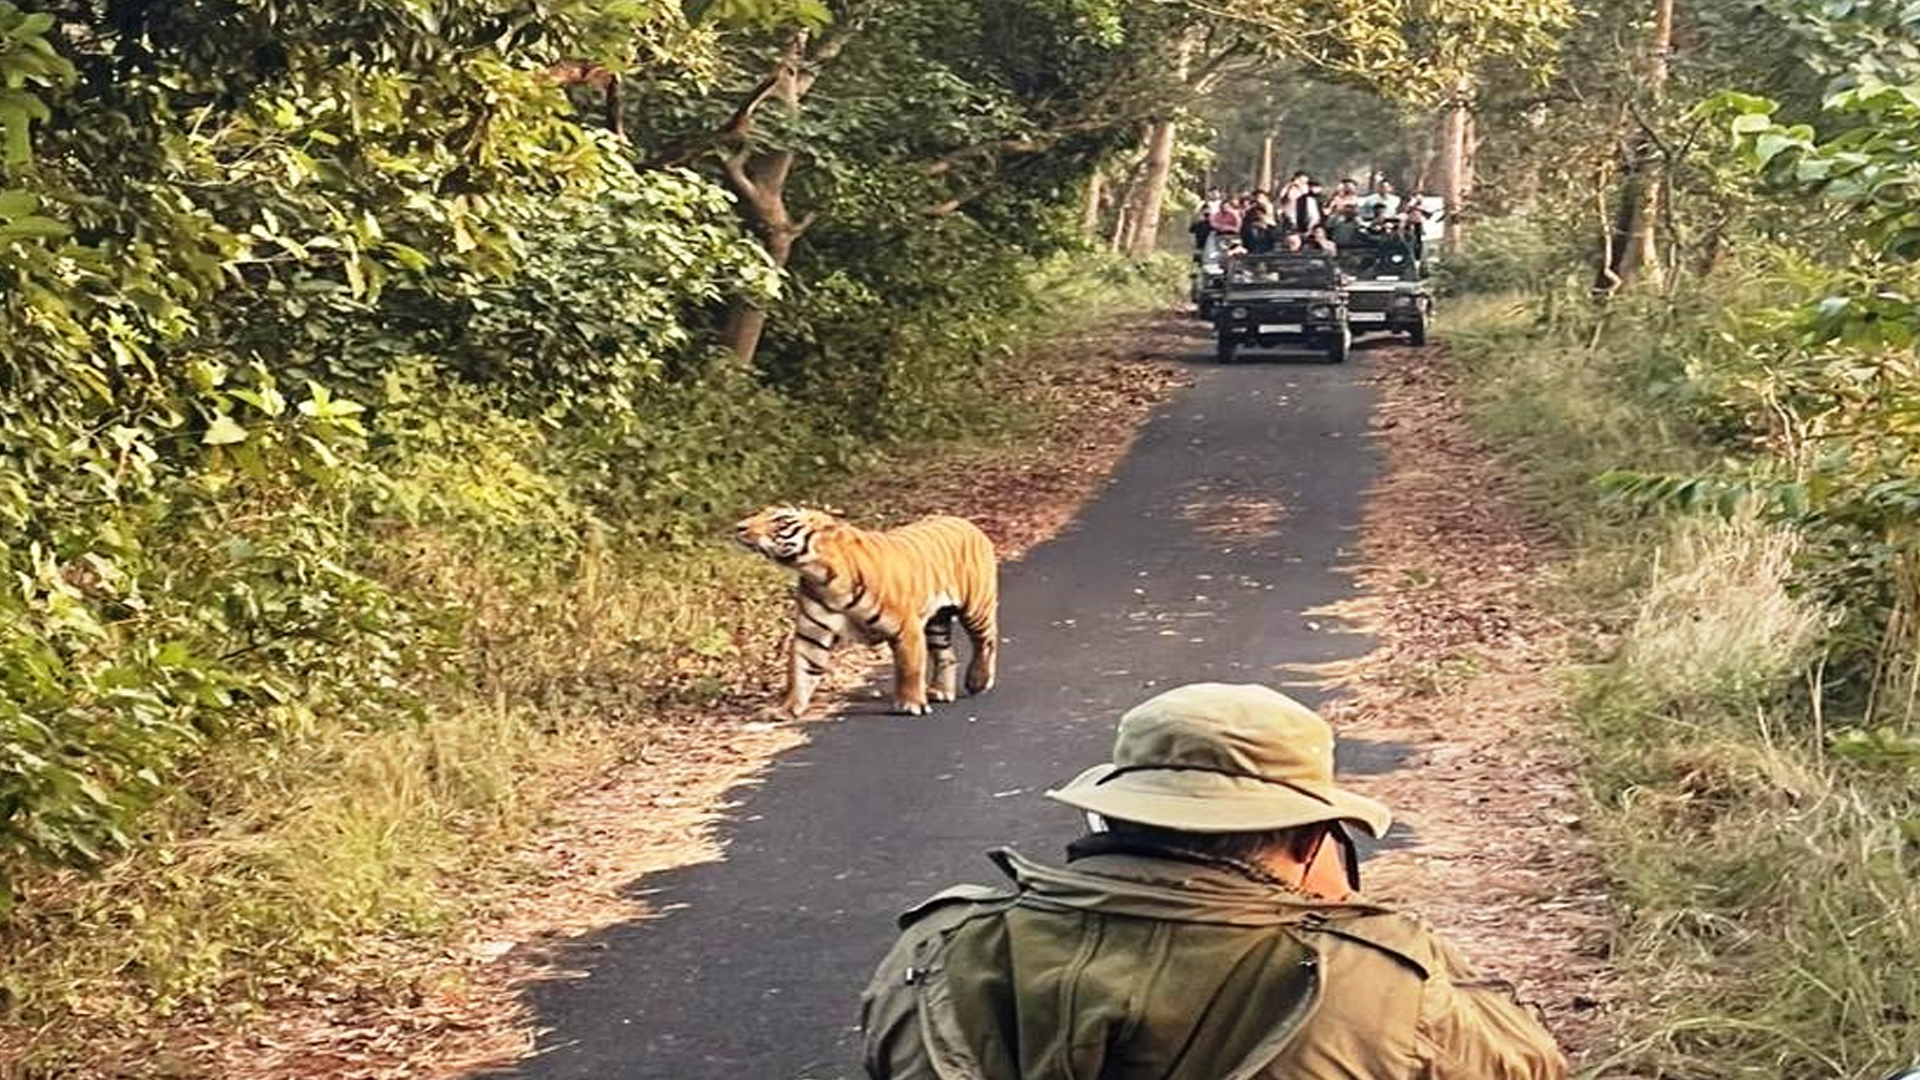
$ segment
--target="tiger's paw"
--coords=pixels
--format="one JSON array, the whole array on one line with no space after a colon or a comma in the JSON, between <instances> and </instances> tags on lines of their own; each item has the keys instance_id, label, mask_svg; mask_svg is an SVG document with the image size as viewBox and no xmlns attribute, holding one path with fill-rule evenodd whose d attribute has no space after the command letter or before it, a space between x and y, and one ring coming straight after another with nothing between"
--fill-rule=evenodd
<instances>
[{"instance_id":1,"label":"tiger's paw","mask_svg":"<svg viewBox=\"0 0 1920 1080\"><path fill-rule=\"evenodd\" d=\"M928 689L928 701L936 703L950 703L957 700L957 696L952 689L937 687L933 687Z\"/></svg>"},{"instance_id":2,"label":"tiger's paw","mask_svg":"<svg viewBox=\"0 0 1920 1080\"><path fill-rule=\"evenodd\" d=\"M901 702L895 702L893 711L897 714L916 716L928 715L932 710L927 703Z\"/></svg>"}]
</instances>

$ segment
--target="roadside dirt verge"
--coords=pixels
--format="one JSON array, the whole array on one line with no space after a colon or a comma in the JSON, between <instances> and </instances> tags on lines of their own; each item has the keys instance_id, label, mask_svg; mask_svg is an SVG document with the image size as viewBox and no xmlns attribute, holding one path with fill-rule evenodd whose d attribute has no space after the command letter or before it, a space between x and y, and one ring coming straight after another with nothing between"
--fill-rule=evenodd
<instances>
[{"instance_id":1,"label":"roadside dirt verge","mask_svg":"<svg viewBox=\"0 0 1920 1080\"><path fill-rule=\"evenodd\" d=\"M513 887L485 900L481 912L440 956L410 959L398 986L378 956L335 981L335 989L286 1001L241 1038L220 1026L185 1034L162 1074L248 1080L358 1080L457 1076L517 1059L530 1051L539 1032L516 991L530 981L568 976L548 963L549 945L649 913L633 884L650 873L723 857L713 829L741 785L752 784L771 757L806 740L806 725L771 723L758 716L779 691L778 642L763 642L742 652L738 693L718 709L660 717L623 765L566 801L517 869ZM1205 347L1191 323L1172 311L1112 321L1099 331L1061 341L1025 359L1003 390L1039 403L1053 422L1018 445L914 455L834 493L833 502L861 521L896 520L938 511L971 517L993 537L1004 559L1013 559L1060 530L1108 478L1142 422L1186 377L1171 361ZM834 674L817 699L837 706L863 684L883 650L837 653Z\"/></svg>"},{"instance_id":2,"label":"roadside dirt verge","mask_svg":"<svg viewBox=\"0 0 1920 1080\"><path fill-rule=\"evenodd\" d=\"M1350 690L1329 712L1342 738L1403 743L1413 754L1389 774L1353 778L1355 786L1391 806L1408 842L1380 853L1366 867L1366 892L1428 917L1481 967L1518 985L1522 999L1542 1006L1548 1023L1577 1060L1601 1029L1607 996L1604 959L1610 920L1597 864L1580 827L1576 763L1566 733L1558 668L1567 635L1528 598L1535 580L1560 554L1555 538L1528 513L1464 418L1451 363L1443 347L1375 354L1380 402L1374 425L1387 467L1370 501L1364 528L1363 598L1332 611L1376 638L1373 652L1325 674Z\"/></svg>"}]
</instances>

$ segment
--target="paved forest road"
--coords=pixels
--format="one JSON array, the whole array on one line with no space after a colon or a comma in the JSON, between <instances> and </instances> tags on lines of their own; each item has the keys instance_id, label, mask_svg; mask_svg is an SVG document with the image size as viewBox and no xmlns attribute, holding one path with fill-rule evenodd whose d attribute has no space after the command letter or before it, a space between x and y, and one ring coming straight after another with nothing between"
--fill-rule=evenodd
<instances>
[{"instance_id":1,"label":"paved forest road","mask_svg":"<svg viewBox=\"0 0 1920 1080\"><path fill-rule=\"evenodd\" d=\"M878 703L858 702L853 717L813 728L813 742L779 759L764 785L749 789L730 826L726 859L648 878L649 899L664 915L584 938L565 960L587 977L549 982L534 992L542 1023L555 1029L512 1077L576 1080L837 1080L858 1076L857 995L892 935L896 913L954 882L1000 880L981 853L1003 842L1048 859L1078 833L1076 815L1039 794L1107 755L1117 715L1159 688L1195 680L1283 682L1285 666L1355 655L1365 639L1310 624L1309 609L1347 596L1364 493L1377 470L1368 435L1367 365L1390 361L1390 351L1359 351L1347 366L1261 356L1224 369L1195 358L1197 383L1158 412L1108 487L1068 530L1004 571L1000 688L918 719L877 715ZM1343 744L1343 768L1390 768L1395 748Z\"/></svg>"}]
</instances>

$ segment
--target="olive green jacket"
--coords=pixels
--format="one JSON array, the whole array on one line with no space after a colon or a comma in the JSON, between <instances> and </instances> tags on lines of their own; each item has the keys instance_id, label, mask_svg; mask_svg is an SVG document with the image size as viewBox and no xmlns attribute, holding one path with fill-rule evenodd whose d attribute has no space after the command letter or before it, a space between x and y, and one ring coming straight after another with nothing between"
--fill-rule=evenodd
<instances>
[{"instance_id":1,"label":"olive green jacket","mask_svg":"<svg viewBox=\"0 0 1920 1080\"><path fill-rule=\"evenodd\" d=\"M1460 956L1417 919L1363 902L1321 902L1220 867L1143 854L1097 854L1063 868L1039 865L1005 850L993 854L1014 885L998 890L968 886L943 893L902 917L903 935L878 969L862 1001L867 1073L877 1080L1559 1080L1566 1075L1565 1059L1537 1019L1502 985L1475 977Z\"/></svg>"}]
</instances>

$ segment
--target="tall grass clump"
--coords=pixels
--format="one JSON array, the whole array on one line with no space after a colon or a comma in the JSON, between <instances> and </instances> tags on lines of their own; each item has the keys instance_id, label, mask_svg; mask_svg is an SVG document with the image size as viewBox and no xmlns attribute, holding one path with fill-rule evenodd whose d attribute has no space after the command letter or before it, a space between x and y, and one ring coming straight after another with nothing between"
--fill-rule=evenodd
<instances>
[{"instance_id":1,"label":"tall grass clump","mask_svg":"<svg viewBox=\"0 0 1920 1080\"><path fill-rule=\"evenodd\" d=\"M1684 293L1622 295L1600 309L1578 298L1578 281L1451 305L1473 417L1574 548L1562 574L1542 592L1577 625L1595 627L1568 673L1570 714L1584 736L1591 825L1618 905L1614 956L1621 980L1614 1041L1592 1054L1592 1077L1810 1077L1876 1080L1920 1053L1920 729L1906 689L1911 665L1907 533L1896 521L1909 455L1902 419L1918 404L1903 359L1858 348L1809 349L1791 311L1819 288L1818 272L1788 254L1755 251L1738 270L1691 282Z\"/></svg>"},{"instance_id":2,"label":"tall grass clump","mask_svg":"<svg viewBox=\"0 0 1920 1080\"><path fill-rule=\"evenodd\" d=\"M1622 920L1614 955L1629 991L1623 1044L1599 1071L1600 1075L1869 1077L1902 1062L1920 1046L1920 979L1905 958L1920 954L1920 862L1914 846L1915 778L1879 765L1866 768L1834 752L1820 723L1816 674L1831 614L1791 586L1798 539L1778 526L1693 519L1676 525L1610 658L1591 673L1576 707L1591 738L1590 778Z\"/></svg>"},{"instance_id":3,"label":"tall grass clump","mask_svg":"<svg viewBox=\"0 0 1920 1080\"><path fill-rule=\"evenodd\" d=\"M1744 517L1731 519L1682 519L1659 554L1613 661L1623 676L1621 692L1682 716L1743 715L1763 706L1778 689L1806 671L1815 660L1830 618L1805 596L1789 588L1800 539L1789 530Z\"/></svg>"}]
</instances>

